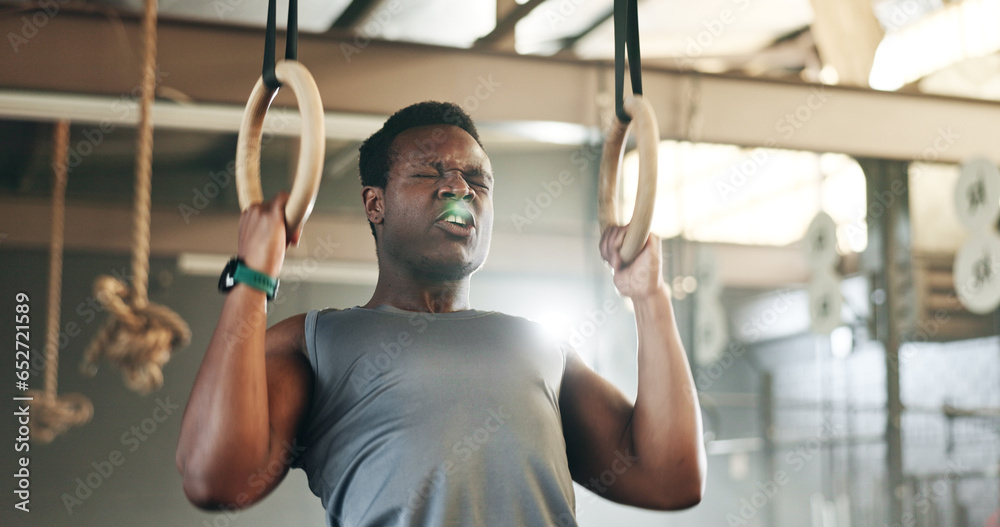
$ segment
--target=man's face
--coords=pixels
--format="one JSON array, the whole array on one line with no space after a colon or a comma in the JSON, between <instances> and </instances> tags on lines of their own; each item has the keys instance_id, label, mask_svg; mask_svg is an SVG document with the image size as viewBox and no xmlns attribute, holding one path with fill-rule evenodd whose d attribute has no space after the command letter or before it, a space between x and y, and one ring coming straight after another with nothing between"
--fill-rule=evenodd
<instances>
[{"instance_id":1,"label":"man's face","mask_svg":"<svg viewBox=\"0 0 1000 527\"><path fill-rule=\"evenodd\" d=\"M394 155L382 196L383 206L382 221L379 232L380 258L390 258L390 265L401 264L418 275L437 280L456 280L468 276L485 262L489 248L493 222L493 206L492 201L493 179L490 161L485 152L467 132L454 125L432 125L410 129L398 135L391 146Z\"/></svg>"}]
</instances>

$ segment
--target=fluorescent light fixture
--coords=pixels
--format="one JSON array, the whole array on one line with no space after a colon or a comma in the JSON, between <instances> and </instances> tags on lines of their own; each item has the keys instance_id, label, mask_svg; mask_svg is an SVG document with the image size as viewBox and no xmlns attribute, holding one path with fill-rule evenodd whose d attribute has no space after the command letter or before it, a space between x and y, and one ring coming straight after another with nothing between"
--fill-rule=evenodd
<instances>
[{"instance_id":1,"label":"fluorescent light fixture","mask_svg":"<svg viewBox=\"0 0 1000 527\"><path fill-rule=\"evenodd\" d=\"M128 97L116 97L3 90L0 94L0 118L46 121L69 119L75 124L137 127L139 117L138 100ZM153 125L158 128L238 133L244 110L243 106L218 104L158 102L152 106ZM327 138L337 140L352 140L363 139L380 128L384 119L379 116L337 113L327 113L325 119ZM269 109L264 121L264 133L280 136L299 136L301 129L301 116L297 110L277 107Z\"/></svg>"},{"instance_id":2,"label":"fluorescent light fixture","mask_svg":"<svg viewBox=\"0 0 1000 527\"><path fill-rule=\"evenodd\" d=\"M873 89L892 91L965 59L985 56L1000 51L1000 32L995 28L1000 17L1000 0L965 0L950 5L896 31L887 34L876 52L869 83Z\"/></svg>"},{"instance_id":3,"label":"fluorescent light fixture","mask_svg":"<svg viewBox=\"0 0 1000 527\"><path fill-rule=\"evenodd\" d=\"M279 278L288 281L302 281L316 283L328 283L358 285L375 285L378 277L378 269L374 263L341 262L321 261L310 258L286 258ZM188 275L218 277L231 256L220 254L181 253L178 257L177 264L179 271Z\"/></svg>"},{"instance_id":4,"label":"fluorescent light fixture","mask_svg":"<svg viewBox=\"0 0 1000 527\"><path fill-rule=\"evenodd\" d=\"M490 132L491 137L489 143L519 142L523 143L526 140L535 142L562 145L580 145L597 143L601 139L600 132L595 128L572 123L548 121L510 121L506 122L484 122L478 129Z\"/></svg>"},{"instance_id":5,"label":"fluorescent light fixture","mask_svg":"<svg viewBox=\"0 0 1000 527\"><path fill-rule=\"evenodd\" d=\"M42 121L71 120L74 124L137 127L139 113L137 100L127 97L117 97L33 92L13 90L0 90L0 118ZM540 143L575 145L593 143L599 139L599 132L593 128L571 123L543 121L482 121L478 126L484 144L533 144ZM152 115L154 126L159 129L192 130L225 133L237 133L244 113L244 106L219 104L158 102L153 105ZM325 118L326 135L329 140L362 141L380 128L386 116L327 112ZM300 135L301 117L297 109L274 107L269 110L264 122L264 133L290 137Z\"/></svg>"}]
</instances>

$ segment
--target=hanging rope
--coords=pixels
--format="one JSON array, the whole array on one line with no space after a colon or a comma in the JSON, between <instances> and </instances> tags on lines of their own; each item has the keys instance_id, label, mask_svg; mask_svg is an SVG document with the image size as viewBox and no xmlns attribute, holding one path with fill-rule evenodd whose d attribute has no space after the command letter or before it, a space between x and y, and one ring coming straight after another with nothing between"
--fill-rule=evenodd
<instances>
[{"instance_id":1,"label":"hanging rope","mask_svg":"<svg viewBox=\"0 0 1000 527\"><path fill-rule=\"evenodd\" d=\"M30 403L32 418L29 423L32 439L42 443L48 443L71 427L87 423L93 415L93 406L89 399L77 392L58 397L58 342L60 319L65 217L65 193L67 182L67 160L70 127L68 121L59 121L54 128L53 145L53 179L52 230L50 244L50 252L46 331L44 391L30 390L27 395L33 399Z\"/></svg>"},{"instance_id":2,"label":"hanging rope","mask_svg":"<svg viewBox=\"0 0 1000 527\"><path fill-rule=\"evenodd\" d=\"M134 212L133 250L131 268L133 273L134 303L137 308L144 308L148 302L147 298L150 237L150 222L153 134L151 113L156 87L157 9L158 5L157 0L146 0L143 24L142 96L140 102L140 115L138 131L136 166L136 182Z\"/></svg>"},{"instance_id":3,"label":"hanging rope","mask_svg":"<svg viewBox=\"0 0 1000 527\"><path fill-rule=\"evenodd\" d=\"M181 317L167 307L148 303L148 290L153 132L151 112L155 92L156 74L156 44L157 0L146 0L143 21L143 52L140 112L137 144L136 177L132 264L133 275L131 287L112 276L101 276L95 281L94 290L96 298L110 312L110 316L85 353L83 371L91 375L96 374L98 361L102 356L122 368L125 383L130 389L145 394L160 388L163 382L162 366L169 361L173 348L187 346L190 340L190 330Z\"/></svg>"}]
</instances>

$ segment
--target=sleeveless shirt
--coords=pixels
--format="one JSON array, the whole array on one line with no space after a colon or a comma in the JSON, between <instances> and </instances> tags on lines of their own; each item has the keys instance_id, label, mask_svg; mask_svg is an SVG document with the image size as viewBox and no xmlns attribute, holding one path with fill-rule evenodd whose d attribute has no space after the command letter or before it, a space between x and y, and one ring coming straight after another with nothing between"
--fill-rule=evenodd
<instances>
[{"instance_id":1,"label":"sleeveless shirt","mask_svg":"<svg viewBox=\"0 0 1000 527\"><path fill-rule=\"evenodd\" d=\"M313 310L307 313L305 324L306 348L315 379L310 409L297 441L301 449L291 465L305 470L311 490L320 498L327 512L327 525L336 527L497 525L510 526L576 525L574 492L569 472L558 401L566 361L565 350L536 323L500 313L472 310L439 314L408 312L387 305L375 309Z\"/></svg>"}]
</instances>

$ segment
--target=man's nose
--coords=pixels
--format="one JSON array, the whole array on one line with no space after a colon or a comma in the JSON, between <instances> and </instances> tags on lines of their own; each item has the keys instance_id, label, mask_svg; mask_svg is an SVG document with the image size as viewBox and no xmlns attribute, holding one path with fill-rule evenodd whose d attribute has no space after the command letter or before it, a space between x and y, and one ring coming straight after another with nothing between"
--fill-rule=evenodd
<instances>
[{"instance_id":1,"label":"man's nose","mask_svg":"<svg viewBox=\"0 0 1000 527\"><path fill-rule=\"evenodd\" d=\"M453 172L446 176L443 181L438 193L439 198L444 199L452 199L470 201L476 197L475 190L468 184L460 173Z\"/></svg>"}]
</instances>

